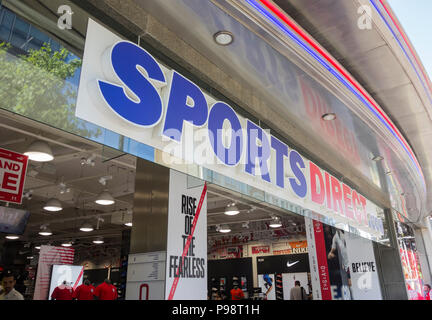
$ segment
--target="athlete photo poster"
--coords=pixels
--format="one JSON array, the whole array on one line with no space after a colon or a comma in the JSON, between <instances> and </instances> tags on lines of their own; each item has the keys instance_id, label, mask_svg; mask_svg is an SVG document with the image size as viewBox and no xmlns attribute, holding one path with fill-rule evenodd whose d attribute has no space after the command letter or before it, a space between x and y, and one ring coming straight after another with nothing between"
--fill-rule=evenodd
<instances>
[{"instance_id":1,"label":"athlete photo poster","mask_svg":"<svg viewBox=\"0 0 432 320\"><path fill-rule=\"evenodd\" d=\"M351 291L351 278L349 266L346 231L332 227L327 225L323 225L327 261L332 298L334 300L351 300L352 296Z\"/></svg>"},{"instance_id":2,"label":"athlete photo poster","mask_svg":"<svg viewBox=\"0 0 432 320\"><path fill-rule=\"evenodd\" d=\"M275 279L275 275L273 274L262 274L258 275L258 285L261 289L261 291L264 295L266 298L266 300L276 300Z\"/></svg>"},{"instance_id":3,"label":"athlete photo poster","mask_svg":"<svg viewBox=\"0 0 432 320\"><path fill-rule=\"evenodd\" d=\"M371 241L340 229L326 225L311 219L305 219L309 248L309 258L311 269L311 274L313 298L319 300L379 300L382 298L377 269L373 248Z\"/></svg>"}]
</instances>

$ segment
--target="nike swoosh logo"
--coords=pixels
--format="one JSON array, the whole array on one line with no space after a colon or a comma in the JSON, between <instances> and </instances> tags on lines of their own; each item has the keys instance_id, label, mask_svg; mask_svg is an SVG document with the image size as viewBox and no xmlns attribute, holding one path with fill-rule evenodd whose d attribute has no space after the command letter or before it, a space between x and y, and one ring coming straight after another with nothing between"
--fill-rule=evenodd
<instances>
[{"instance_id":1,"label":"nike swoosh logo","mask_svg":"<svg viewBox=\"0 0 432 320\"><path fill-rule=\"evenodd\" d=\"M287 263L287 267L290 267L298 263L300 261L297 261L292 263L288 262Z\"/></svg>"}]
</instances>

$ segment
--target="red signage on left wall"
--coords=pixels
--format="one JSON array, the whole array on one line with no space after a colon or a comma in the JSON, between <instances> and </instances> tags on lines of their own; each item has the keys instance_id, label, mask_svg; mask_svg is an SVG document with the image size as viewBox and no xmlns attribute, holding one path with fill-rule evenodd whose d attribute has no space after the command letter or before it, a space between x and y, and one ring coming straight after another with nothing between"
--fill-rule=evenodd
<instances>
[{"instance_id":1,"label":"red signage on left wall","mask_svg":"<svg viewBox=\"0 0 432 320\"><path fill-rule=\"evenodd\" d=\"M4 149L0 149L0 201L16 203L21 205L27 167L28 163L28 156L20 154Z\"/></svg>"}]
</instances>

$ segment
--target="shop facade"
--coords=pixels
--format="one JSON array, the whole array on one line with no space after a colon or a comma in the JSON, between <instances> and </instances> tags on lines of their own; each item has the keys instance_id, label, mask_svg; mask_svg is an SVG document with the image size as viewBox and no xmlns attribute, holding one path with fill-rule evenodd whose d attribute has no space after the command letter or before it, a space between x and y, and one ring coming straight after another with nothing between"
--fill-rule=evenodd
<instances>
[{"instance_id":1,"label":"shop facade","mask_svg":"<svg viewBox=\"0 0 432 320\"><path fill-rule=\"evenodd\" d=\"M420 294L424 283L412 239L408 245L404 238L415 236L404 228L393 211L404 212L406 205L396 194L398 187L409 188L414 196L405 201L421 207L422 198L418 181L409 177L419 168L414 159L410 165L397 160L399 154L392 149L393 144L406 144L401 138L385 141L376 132L383 129L381 124L368 124L348 107L355 96L339 88L304 61L306 54L291 52L285 56L245 27L245 21L223 13L219 7L210 3L175 4L170 9L161 4L124 5L121 15L88 3L68 3L73 12L72 29L60 29L57 23L69 21L58 13L41 19L40 8L13 1L2 1L1 16L2 63L9 72L2 75L3 91L2 115L19 122L41 123L42 128L73 135L99 145L98 156L112 178L108 163L126 155L133 163L133 198L120 220L132 219L132 230L122 230L121 245L116 247L121 258L116 266L125 299L207 299L214 288L229 292L237 282L249 298L256 297L287 300L293 281L300 280L310 299L414 299L413 289ZM203 55L205 45L194 48L187 43L191 34L173 33L173 27L184 22L172 20L165 26L157 20L171 15L176 7L188 15L199 15L200 37L205 17L211 17L206 26L230 29L235 40L232 52L223 53L227 59L245 55L246 64L239 64L240 77L220 78L231 70L224 64L214 67L219 58ZM60 53L61 69L51 69L34 63L38 50ZM241 219L226 218L227 212L218 212L220 198L229 202L225 208L244 206L240 209ZM380 154L409 178L402 180L387 176L389 166L374 158ZM281 98L302 120L296 128L289 110L280 109ZM250 44L255 48L262 46L256 55L243 51ZM131 15L134 10L146 14L145 19ZM257 7L252 0L243 15ZM411 159L410 148L403 147L405 157ZM221 234L225 227L233 232L225 236ZM250 88L256 88L256 95L248 95ZM398 218L407 219L410 215L400 213ZM107 185L113 187L121 175ZM190 67L188 60L194 58L196 63ZM103 215L98 213L98 224Z\"/></svg>"}]
</instances>

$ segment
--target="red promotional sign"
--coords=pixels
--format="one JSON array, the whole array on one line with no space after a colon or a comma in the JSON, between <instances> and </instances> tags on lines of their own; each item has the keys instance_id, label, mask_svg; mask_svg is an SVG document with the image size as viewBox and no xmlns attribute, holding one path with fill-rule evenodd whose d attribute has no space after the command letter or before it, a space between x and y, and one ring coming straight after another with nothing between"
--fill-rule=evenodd
<instances>
[{"instance_id":1,"label":"red promotional sign","mask_svg":"<svg viewBox=\"0 0 432 320\"><path fill-rule=\"evenodd\" d=\"M326 251L323 226L322 223L314 220L313 223L316 248L317 259L319 272L319 279L321 288L322 300L332 300L330 284L329 272L328 268Z\"/></svg>"},{"instance_id":2,"label":"red promotional sign","mask_svg":"<svg viewBox=\"0 0 432 320\"><path fill-rule=\"evenodd\" d=\"M255 246L253 247L252 248L252 254L269 253L270 253L270 247L268 246Z\"/></svg>"},{"instance_id":3,"label":"red promotional sign","mask_svg":"<svg viewBox=\"0 0 432 320\"><path fill-rule=\"evenodd\" d=\"M4 149L0 149L0 201L16 203L21 204L28 161L28 156L20 154Z\"/></svg>"}]
</instances>

